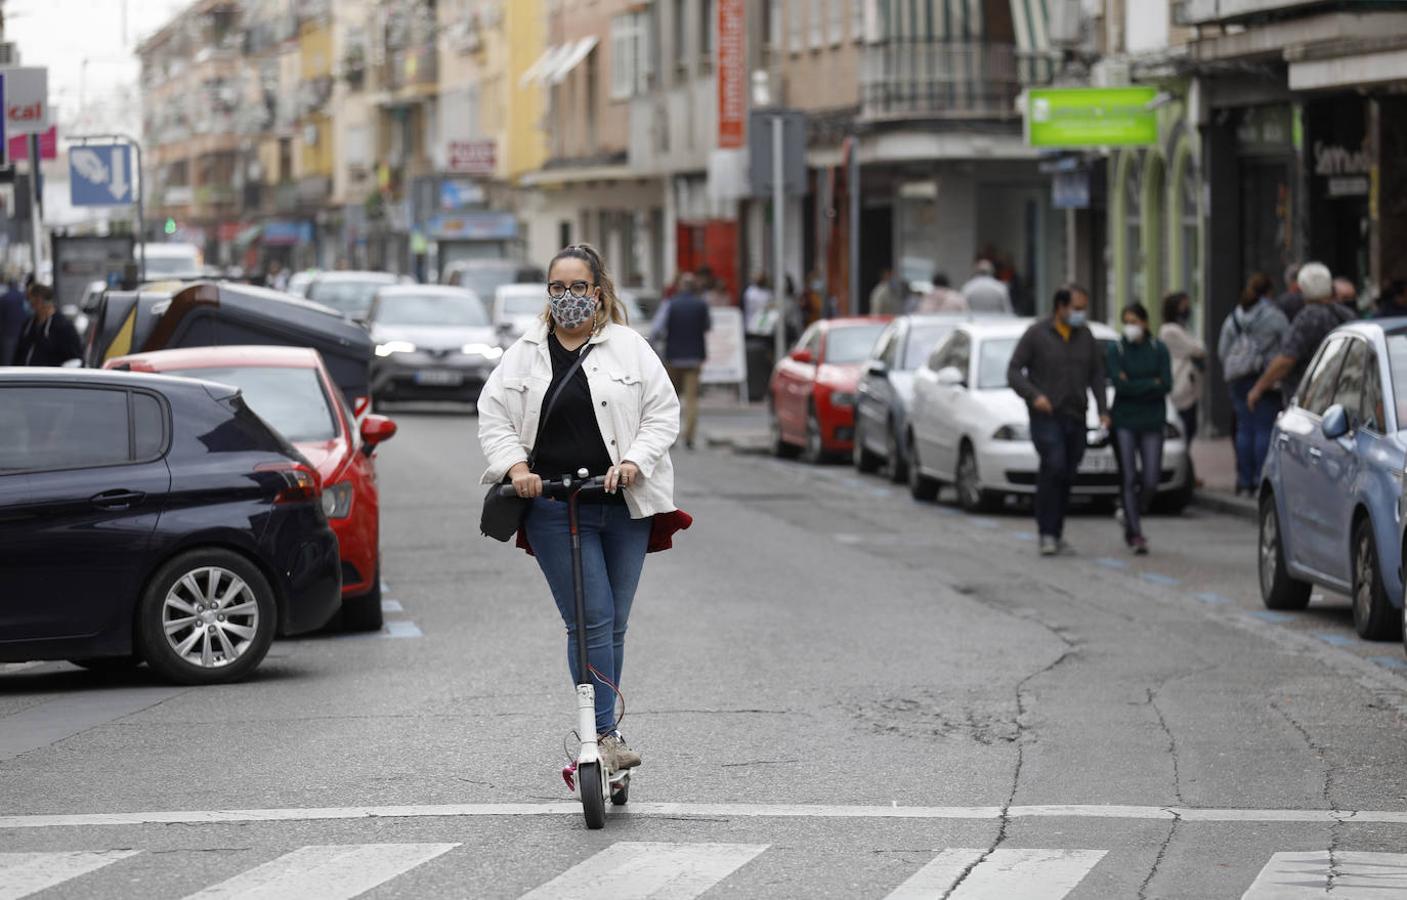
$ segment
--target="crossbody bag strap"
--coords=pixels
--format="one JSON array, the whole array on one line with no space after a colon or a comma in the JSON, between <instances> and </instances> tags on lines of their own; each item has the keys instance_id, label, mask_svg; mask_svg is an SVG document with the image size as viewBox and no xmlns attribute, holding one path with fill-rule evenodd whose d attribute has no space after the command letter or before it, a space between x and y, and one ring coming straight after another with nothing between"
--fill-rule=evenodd
<instances>
[{"instance_id":1,"label":"crossbody bag strap","mask_svg":"<svg viewBox=\"0 0 1407 900\"><path fill-rule=\"evenodd\" d=\"M537 439L527 461L530 469L534 467L542 431L555 408L562 392L580 368L593 346L588 343L569 368L543 407L543 414L540 418Z\"/></svg>"}]
</instances>

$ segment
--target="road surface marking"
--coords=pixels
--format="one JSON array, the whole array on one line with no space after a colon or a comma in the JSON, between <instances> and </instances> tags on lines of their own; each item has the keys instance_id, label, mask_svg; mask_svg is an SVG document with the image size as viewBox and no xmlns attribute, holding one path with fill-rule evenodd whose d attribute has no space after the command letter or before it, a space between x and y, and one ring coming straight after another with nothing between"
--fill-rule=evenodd
<instances>
[{"instance_id":1,"label":"road surface marking","mask_svg":"<svg viewBox=\"0 0 1407 900\"><path fill-rule=\"evenodd\" d=\"M1194 595L1194 598L1204 603L1216 605L1229 604L1232 602L1229 598L1214 592L1202 592Z\"/></svg>"},{"instance_id":2,"label":"road surface marking","mask_svg":"<svg viewBox=\"0 0 1407 900\"><path fill-rule=\"evenodd\" d=\"M1295 617L1287 614L1270 611L1252 611L1245 614L1265 622L1276 624L1280 624L1295 621Z\"/></svg>"},{"instance_id":3,"label":"road surface marking","mask_svg":"<svg viewBox=\"0 0 1407 900\"><path fill-rule=\"evenodd\" d=\"M1374 656L1368 658L1370 661L1386 668L1400 670L1407 669L1407 661L1401 658L1389 656Z\"/></svg>"},{"instance_id":4,"label":"road surface marking","mask_svg":"<svg viewBox=\"0 0 1407 900\"><path fill-rule=\"evenodd\" d=\"M1341 647L1351 647L1359 645L1360 641L1352 637L1339 634L1318 632L1314 633L1314 637L1330 645Z\"/></svg>"},{"instance_id":5,"label":"road surface marking","mask_svg":"<svg viewBox=\"0 0 1407 900\"><path fill-rule=\"evenodd\" d=\"M542 803L503 803L218 810L162 811L120 813L0 815L0 829L145 825L150 824L198 824L400 818L531 817L581 814L580 804L573 801ZM1407 810L1257 809L1098 805L1012 806L1006 813L1011 818L1125 819L1191 823L1224 822L1327 824L1380 824L1407 825ZM841 806L834 805L631 802L630 818L665 817L868 819L931 819L985 821L1000 820L1004 814L1001 806L969 807Z\"/></svg>"},{"instance_id":6,"label":"road surface marking","mask_svg":"<svg viewBox=\"0 0 1407 900\"><path fill-rule=\"evenodd\" d=\"M0 853L0 900L18 900L137 854L138 850Z\"/></svg>"},{"instance_id":7,"label":"road surface marking","mask_svg":"<svg viewBox=\"0 0 1407 900\"><path fill-rule=\"evenodd\" d=\"M1177 586L1181 583L1180 579L1159 573L1147 572L1140 573L1140 578L1146 582L1160 586L1171 587Z\"/></svg>"},{"instance_id":8,"label":"road surface marking","mask_svg":"<svg viewBox=\"0 0 1407 900\"><path fill-rule=\"evenodd\" d=\"M190 689L183 687L141 687L133 688L89 690L60 696L35 706L29 707L0 719L0 762L63 740L95 727L117 720L155 705Z\"/></svg>"},{"instance_id":9,"label":"road surface marking","mask_svg":"<svg viewBox=\"0 0 1407 900\"><path fill-rule=\"evenodd\" d=\"M406 620L398 620L385 623L384 631L381 637L396 638L415 638L422 637L423 633L414 622Z\"/></svg>"},{"instance_id":10,"label":"road surface marking","mask_svg":"<svg viewBox=\"0 0 1407 900\"><path fill-rule=\"evenodd\" d=\"M947 849L887 896L886 900L930 900L937 897L950 897L954 900L1062 900L1106 854L1102 850L1001 849L990 852L978 849ZM976 862L966 878L961 877Z\"/></svg>"},{"instance_id":11,"label":"road surface marking","mask_svg":"<svg viewBox=\"0 0 1407 900\"><path fill-rule=\"evenodd\" d=\"M1332 853L1314 851L1274 853L1241 900L1308 900L1312 898L1334 898L1338 900L1360 900L1407 895L1407 854L1341 851Z\"/></svg>"},{"instance_id":12,"label":"road surface marking","mask_svg":"<svg viewBox=\"0 0 1407 900\"><path fill-rule=\"evenodd\" d=\"M766 844L622 842L612 845L523 896L520 900L575 900L594 896L609 897L613 900L693 900L767 849Z\"/></svg>"},{"instance_id":13,"label":"road surface marking","mask_svg":"<svg viewBox=\"0 0 1407 900\"><path fill-rule=\"evenodd\" d=\"M187 900L215 900L219 898L239 898L243 900L278 900L290 897L315 897L319 900L346 900L357 896L457 847L459 843L418 843L414 844L367 844L308 846L298 849L190 896Z\"/></svg>"},{"instance_id":14,"label":"road surface marking","mask_svg":"<svg viewBox=\"0 0 1407 900\"><path fill-rule=\"evenodd\" d=\"M401 602L394 600L382 600L381 605L382 612L404 612Z\"/></svg>"},{"instance_id":15,"label":"road surface marking","mask_svg":"<svg viewBox=\"0 0 1407 900\"><path fill-rule=\"evenodd\" d=\"M1102 557L1094 560L1097 565L1114 570L1123 570L1127 568L1127 561L1112 558Z\"/></svg>"}]
</instances>

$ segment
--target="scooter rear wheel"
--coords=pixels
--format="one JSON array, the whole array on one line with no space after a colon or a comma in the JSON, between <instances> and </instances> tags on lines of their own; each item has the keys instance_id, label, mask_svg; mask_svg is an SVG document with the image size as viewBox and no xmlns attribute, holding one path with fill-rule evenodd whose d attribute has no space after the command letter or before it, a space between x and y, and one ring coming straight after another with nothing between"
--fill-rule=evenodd
<instances>
[{"instance_id":1,"label":"scooter rear wheel","mask_svg":"<svg viewBox=\"0 0 1407 900\"><path fill-rule=\"evenodd\" d=\"M582 803L585 821L588 828L594 830L603 828L606 820L606 813L602 782L603 774L600 763L582 763L578 768L576 775Z\"/></svg>"},{"instance_id":2,"label":"scooter rear wheel","mask_svg":"<svg viewBox=\"0 0 1407 900\"><path fill-rule=\"evenodd\" d=\"M611 793L611 803L616 806L623 806L628 803L629 795L629 775L626 775L615 787Z\"/></svg>"}]
</instances>

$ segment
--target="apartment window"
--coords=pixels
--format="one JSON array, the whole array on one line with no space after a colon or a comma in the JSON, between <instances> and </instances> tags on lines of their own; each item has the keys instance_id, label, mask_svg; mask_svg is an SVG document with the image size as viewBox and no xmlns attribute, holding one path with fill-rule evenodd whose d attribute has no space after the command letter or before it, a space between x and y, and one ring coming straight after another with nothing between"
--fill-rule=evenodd
<instances>
[{"instance_id":1,"label":"apartment window","mask_svg":"<svg viewBox=\"0 0 1407 900\"><path fill-rule=\"evenodd\" d=\"M592 51L585 60L586 72L586 140L588 152L596 152L598 145L598 109L599 85L598 60L601 55Z\"/></svg>"},{"instance_id":2,"label":"apartment window","mask_svg":"<svg viewBox=\"0 0 1407 900\"><path fill-rule=\"evenodd\" d=\"M845 0L827 0L827 38L830 45L837 46L843 41L845 26Z\"/></svg>"},{"instance_id":3,"label":"apartment window","mask_svg":"<svg viewBox=\"0 0 1407 900\"><path fill-rule=\"evenodd\" d=\"M764 10L764 19L763 26L764 46L771 51L776 51L782 48L782 8L781 0L767 0Z\"/></svg>"},{"instance_id":4,"label":"apartment window","mask_svg":"<svg viewBox=\"0 0 1407 900\"><path fill-rule=\"evenodd\" d=\"M676 79L682 81L687 78L688 68L688 33L687 0L675 0L673 7L672 26L673 40L672 51L676 64Z\"/></svg>"},{"instance_id":5,"label":"apartment window","mask_svg":"<svg viewBox=\"0 0 1407 900\"><path fill-rule=\"evenodd\" d=\"M789 38L789 48L792 53L800 53L804 48L803 6L811 0L790 0L787 4L787 22Z\"/></svg>"},{"instance_id":6,"label":"apartment window","mask_svg":"<svg viewBox=\"0 0 1407 900\"><path fill-rule=\"evenodd\" d=\"M649 92L652 69L650 54L649 23L645 13L630 13L613 18L611 30L611 97L618 100Z\"/></svg>"},{"instance_id":7,"label":"apartment window","mask_svg":"<svg viewBox=\"0 0 1407 900\"><path fill-rule=\"evenodd\" d=\"M699 0L699 56L702 68L705 72L711 70L713 60L715 21L715 0Z\"/></svg>"},{"instance_id":8,"label":"apartment window","mask_svg":"<svg viewBox=\"0 0 1407 900\"><path fill-rule=\"evenodd\" d=\"M810 0L809 11L808 45L813 50L820 49L824 43L824 22L825 10L828 0Z\"/></svg>"},{"instance_id":9,"label":"apartment window","mask_svg":"<svg viewBox=\"0 0 1407 900\"><path fill-rule=\"evenodd\" d=\"M857 42L862 41L866 34L866 13L867 0L849 0L851 11L851 35L853 40Z\"/></svg>"}]
</instances>

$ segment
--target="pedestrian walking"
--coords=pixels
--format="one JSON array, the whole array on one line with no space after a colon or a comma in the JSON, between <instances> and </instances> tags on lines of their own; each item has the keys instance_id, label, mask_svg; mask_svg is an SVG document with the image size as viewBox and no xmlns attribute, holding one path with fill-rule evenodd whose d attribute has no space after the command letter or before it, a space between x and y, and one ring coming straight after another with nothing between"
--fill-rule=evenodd
<instances>
[{"instance_id":1,"label":"pedestrian walking","mask_svg":"<svg viewBox=\"0 0 1407 900\"><path fill-rule=\"evenodd\" d=\"M1253 409L1247 398L1291 327L1289 321L1272 297L1272 283L1266 275L1257 273L1249 279L1238 304L1223 322L1218 339L1217 354L1235 413L1234 448L1236 463L1236 492L1238 496L1255 494L1261 469L1267 453L1274 422L1283 405L1282 397L1277 389L1264 392Z\"/></svg>"},{"instance_id":2,"label":"pedestrian walking","mask_svg":"<svg viewBox=\"0 0 1407 900\"><path fill-rule=\"evenodd\" d=\"M1073 479L1085 452L1087 436L1087 394L1093 392L1102 427L1109 428L1104 357L1087 325L1089 296L1081 287L1071 285L1055 291L1053 315L1033 323L1018 342L1007 369L1008 384L1028 403L1031 438L1040 457L1035 499L1035 515L1038 525L1041 555L1050 556L1069 548L1062 535Z\"/></svg>"},{"instance_id":3,"label":"pedestrian walking","mask_svg":"<svg viewBox=\"0 0 1407 900\"><path fill-rule=\"evenodd\" d=\"M1190 331L1191 311L1191 299L1187 293L1179 291L1168 294L1164 299L1162 309L1163 320L1156 337L1166 346L1172 360L1173 381L1170 397L1181 421L1185 440L1189 448L1198 430L1199 401L1201 396L1202 374L1205 369L1207 352L1205 344Z\"/></svg>"},{"instance_id":4,"label":"pedestrian walking","mask_svg":"<svg viewBox=\"0 0 1407 900\"><path fill-rule=\"evenodd\" d=\"M1330 270L1323 263L1311 262L1301 267L1296 280L1306 305L1292 322L1282 341L1278 354L1270 362L1247 396L1248 407L1254 410L1261 398L1279 384L1283 398L1291 399L1302 381L1309 364L1323 339L1339 325L1356 318L1354 311L1335 300Z\"/></svg>"},{"instance_id":5,"label":"pedestrian walking","mask_svg":"<svg viewBox=\"0 0 1407 900\"><path fill-rule=\"evenodd\" d=\"M1355 318L1359 317L1360 312L1359 308L1357 287L1353 281L1345 277L1333 278L1333 290L1335 301L1349 309Z\"/></svg>"},{"instance_id":6,"label":"pedestrian walking","mask_svg":"<svg viewBox=\"0 0 1407 900\"><path fill-rule=\"evenodd\" d=\"M917 310L920 314L951 313L968 313L968 303L962 293L952 288L948 276L942 272L935 272L932 277L932 289L926 293L919 303Z\"/></svg>"},{"instance_id":7,"label":"pedestrian walking","mask_svg":"<svg viewBox=\"0 0 1407 900\"><path fill-rule=\"evenodd\" d=\"M57 307L52 290L48 285L35 282L29 286L28 299L32 314L25 324L19 338L16 350L16 364L26 366L60 366L69 361L83 358L83 347L75 327Z\"/></svg>"},{"instance_id":8,"label":"pedestrian walking","mask_svg":"<svg viewBox=\"0 0 1407 900\"><path fill-rule=\"evenodd\" d=\"M973 276L964 285L961 291L970 312L977 313L1012 315L1013 311L1008 285L994 276L997 268L991 260L983 258L976 261Z\"/></svg>"},{"instance_id":9,"label":"pedestrian walking","mask_svg":"<svg viewBox=\"0 0 1407 900\"><path fill-rule=\"evenodd\" d=\"M668 374L675 391L683 401L683 434L686 449L694 450L699 407L700 373L706 357L706 336L711 328L711 315L708 302L699 294L697 280L687 274L681 281L680 291L669 302L661 325L664 347L664 358Z\"/></svg>"},{"instance_id":10,"label":"pedestrian walking","mask_svg":"<svg viewBox=\"0 0 1407 900\"><path fill-rule=\"evenodd\" d=\"M1156 496L1162 468L1166 403L1173 384L1171 353L1166 344L1151 335L1147 310L1141 303L1132 303L1122 313L1122 335L1106 352L1106 367L1109 381L1114 389L1114 401L1110 411L1121 476L1122 519L1126 544L1139 556L1148 553L1148 543L1142 531L1141 521Z\"/></svg>"},{"instance_id":11,"label":"pedestrian walking","mask_svg":"<svg viewBox=\"0 0 1407 900\"><path fill-rule=\"evenodd\" d=\"M569 672L577 673L576 629L585 624L589 665L598 683L595 712L601 753L608 770L628 769L641 761L616 729L615 711L628 619L648 548L667 546L668 524L680 519L673 502L673 470L669 450L679 431L679 403L664 367L645 339L628 326L605 265L595 248L580 243L561 250L548 267L547 312L506 353L487 381L479 401L479 438L489 465L481 480L488 485L510 480L519 497L532 499L519 534L540 565L567 628ZM567 503L542 497L542 480L584 470L605 478L605 494L582 494L579 523L586 622L576 622L572 540Z\"/></svg>"},{"instance_id":12,"label":"pedestrian walking","mask_svg":"<svg viewBox=\"0 0 1407 900\"><path fill-rule=\"evenodd\" d=\"M1285 267L1284 274L1285 291L1275 298L1274 302L1289 322L1293 322L1304 306L1304 299L1298 283L1298 273L1300 269L1300 263L1296 262Z\"/></svg>"},{"instance_id":13,"label":"pedestrian walking","mask_svg":"<svg viewBox=\"0 0 1407 900\"><path fill-rule=\"evenodd\" d=\"M752 333L766 333L767 329L761 326L763 318L772 301L772 294L767 273L757 272L745 290L742 298L747 332Z\"/></svg>"},{"instance_id":14,"label":"pedestrian walking","mask_svg":"<svg viewBox=\"0 0 1407 900\"><path fill-rule=\"evenodd\" d=\"M1385 283L1380 292L1377 302L1377 309L1373 318L1391 318L1407 316L1407 280L1401 279L1394 279Z\"/></svg>"},{"instance_id":15,"label":"pedestrian walking","mask_svg":"<svg viewBox=\"0 0 1407 900\"><path fill-rule=\"evenodd\" d=\"M887 267L882 271L880 281L871 292L869 314L877 316L881 315L894 316L904 314L909 292L908 283L891 268Z\"/></svg>"},{"instance_id":16,"label":"pedestrian walking","mask_svg":"<svg viewBox=\"0 0 1407 900\"><path fill-rule=\"evenodd\" d=\"M17 364L17 349L20 337L31 314L25 295L13 280L7 282L5 293L0 294L0 367Z\"/></svg>"}]
</instances>

